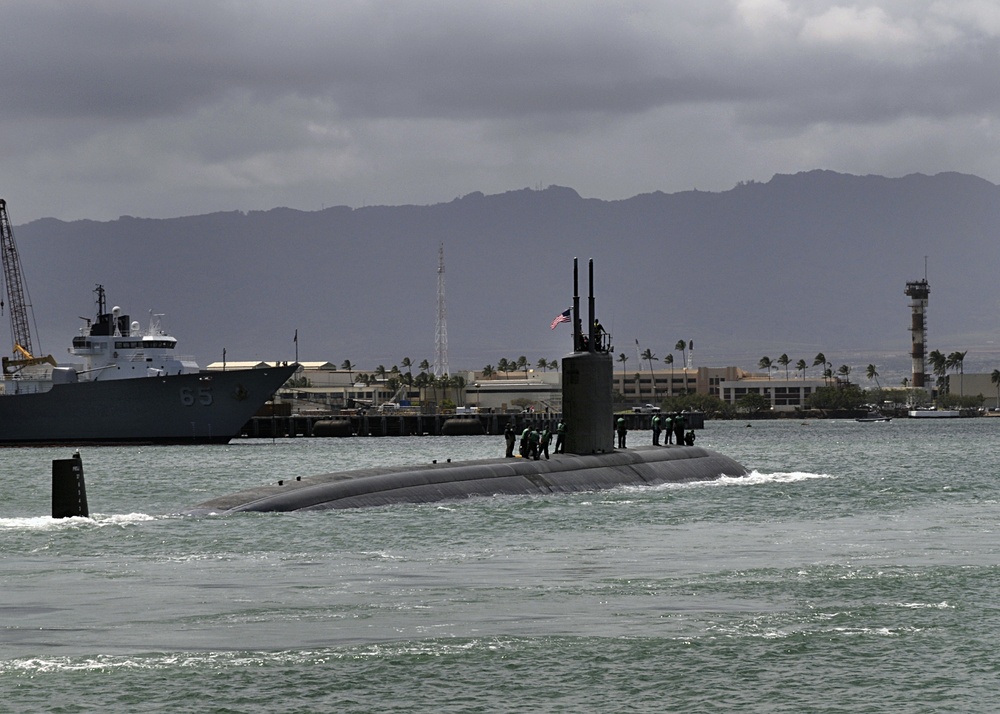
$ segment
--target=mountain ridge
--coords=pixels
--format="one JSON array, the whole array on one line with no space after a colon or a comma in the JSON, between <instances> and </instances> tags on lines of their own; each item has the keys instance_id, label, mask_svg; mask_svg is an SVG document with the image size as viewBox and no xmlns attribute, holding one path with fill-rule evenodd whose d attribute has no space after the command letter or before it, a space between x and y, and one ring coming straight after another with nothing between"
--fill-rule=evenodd
<instances>
[{"instance_id":1,"label":"mountain ridge","mask_svg":"<svg viewBox=\"0 0 1000 714\"><path fill-rule=\"evenodd\" d=\"M983 178L954 172L899 177L858 176L819 169L739 184L725 191L652 192L612 201L583 197L573 188L519 189L489 195L474 191L446 202L422 206L334 206L312 212L286 208L218 212L164 219L124 216L112 221L39 219L14 227L27 284L35 287L34 310L42 345L58 357L90 310L94 284L105 284L109 300L145 324L146 309L165 314L164 323L179 339L181 352L192 352L203 364L220 359L225 348L229 359L294 359L293 335L298 331L300 360L353 361L364 369L434 358L438 245L444 243L450 368L474 370L503 358L558 359L570 349L568 326L549 331L548 322L571 302L571 258L594 259L598 314L615 337L616 351L635 359L635 340L662 358L679 339L695 340L697 364L753 366L762 354L807 359L822 351L836 364L881 359L907 365L909 318L904 283L924 276L926 255L932 292L928 314L929 349L969 350L965 371L995 359L997 299L990 270L1000 256L1000 189Z\"/></svg>"}]
</instances>

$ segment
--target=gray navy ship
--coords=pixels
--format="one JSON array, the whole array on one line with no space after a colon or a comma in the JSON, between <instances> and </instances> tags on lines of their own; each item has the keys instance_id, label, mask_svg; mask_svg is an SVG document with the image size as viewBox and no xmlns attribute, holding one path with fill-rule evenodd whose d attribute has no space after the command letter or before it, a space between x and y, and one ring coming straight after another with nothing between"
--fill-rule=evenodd
<instances>
[{"instance_id":1,"label":"gray navy ship","mask_svg":"<svg viewBox=\"0 0 1000 714\"><path fill-rule=\"evenodd\" d=\"M3 378L0 382L0 445L89 444L129 443L182 444L228 443L294 372L298 365L222 371L202 371L194 360L176 356L177 339L160 329L160 316L152 314L145 329L116 306L107 311L103 286L97 286L97 320L88 319L69 349L71 361L59 365L51 356L33 357L29 354L3 359Z\"/></svg>"}]
</instances>

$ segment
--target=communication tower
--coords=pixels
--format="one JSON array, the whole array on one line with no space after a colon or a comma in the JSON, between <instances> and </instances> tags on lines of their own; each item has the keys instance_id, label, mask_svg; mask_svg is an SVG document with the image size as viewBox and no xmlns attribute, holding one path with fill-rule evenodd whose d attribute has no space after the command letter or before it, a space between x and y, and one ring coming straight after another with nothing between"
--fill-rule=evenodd
<instances>
[{"instance_id":1,"label":"communication tower","mask_svg":"<svg viewBox=\"0 0 1000 714\"><path fill-rule=\"evenodd\" d=\"M925 361L926 329L926 314L929 292L929 286L926 276L923 280L908 282L904 294L911 298L910 304L911 312L911 356L912 366L911 387L916 388L924 388L926 371Z\"/></svg>"},{"instance_id":2,"label":"communication tower","mask_svg":"<svg viewBox=\"0 0 1000 714\"><path fill-rule=\"evenodd\" d=\"M446 376L450 374L448 362L448 350L447 327L445 295L445 275L443 243L439 247L438 281L437 288L437 312L435 346L435 356L433 371L435 377Z\"/></svg>"}]
</instances>

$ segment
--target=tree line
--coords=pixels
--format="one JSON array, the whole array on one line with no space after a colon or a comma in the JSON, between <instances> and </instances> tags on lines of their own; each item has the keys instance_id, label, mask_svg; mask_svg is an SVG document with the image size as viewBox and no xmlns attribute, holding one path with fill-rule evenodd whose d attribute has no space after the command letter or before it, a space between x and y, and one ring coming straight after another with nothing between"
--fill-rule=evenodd
<instances>
[{"instance_id":1,"label":"tree line","mask_svg":"<svg viewBox=\"0 0 1000 714\"><path fill-rule=\"evenodd\" d=\"M650 348L646 348L640 354L638 340L636 340L637 357L641 361L646 361L649 369L651 388L651 397L654 401L657 397L655 380L653 373L652 361L661 361ZM683 361L683 369L688 369L688 351L693 352L694 345L693 340L678 340L673 348L681 352ZM665 365L669 365L671 374L670 383L672 391L674 372L674 352L669 352L661 359ZM626 379L626 364L630 357L622 351L617 357L617 361L622 364L622 381L624 386ZM634 378L638 386L640 375L637 371Z\"/></svg>"},{"instance_id":2,"label":"tree line","mask_svg":"<svg viewBox=\"0 0 1000 714\"><path fill-rule=\"evenodd\" d=\"M868 364L865 373L868 381L874 381L876 389L871 391L863 390L850 383L851 367L842 364L835 373L825 355L821 352L813 359L812 366L822 366L821 375L828 385L837 376L837 388L832 391L820 389L813 393L807 401L807 407L823 409L852 409L859 408L866 403L880 403L904 397L899 403L908 404L919 403L927 398L926 391L912 389L909 378L902 378L902 390L884 390L878 380L879 373L875 364ZM968 352L956 350L946 355L936 349L927 355L932 373L936 376L937 402L940 407L981 407L984 400L982 395L969 396L964 394L964 361ZM772 370L784 368L787 382L791 360L786 353L774 360L766 355L759 360L758 366L767 372L769 379ZM959 395L951 394L947 371L957 371L959 375ZM991 380L997 391L997 403L1000 408L1000 370L993 370ZM798 359L793 369L805 379L808 366L806 360Z\"/></svg>"},{"instance_id":3,"label":"tree line","mask_svg":"<svg viewBox=\"0 0 1000 714\"><path fill-rule=\"evenodd\" d=\"M349 360L344 360L339 369L349 372L351 384L364 384L367 388L373 384L383 384L388 391L395 393L403 387L432 391L436 403L440 392L443 402L449 402L453 405L461 402L467 385L466 379L460 375L443 375L436 377L430 373L431 366L428 360L424 359L417 364L418 374L413 374L414 362L405 356L401 361L402 370L398 364L386 369L383 365L379 365L371 372L358 371L355 365ZM454 401L449 398L449 393L454 393Z\"/></svg>"},{"instance_id":4,"label":"tree line","mask_svg":"<svg viewBox=\"0 0 1000 714\"><path fill-rule=\"evenodd\" d=\"M500 358L496 366L489 364L485 365L481 371L484 378L492 378L498 374L503 373L505 377L509 379L509 372L523 371L525 379L527 379L530 366L529 362L526 356L522 355L515 359ZM556 359L550 361L540 357L534 366L544 372L550 369L558 371L559 367L559 363Z\"/></svg>"},{"instance_id":5,"label":"tree line","mask_svg":"<svg viewBox=\"0 0 1000 714\"><path fill-rule=\"evenodd\" d=\"M771 370L777 370L784 367L786 382L789 378L789 368L791 364L791 358L784 353L774 360L767 356L762 357L758 363L758 367L766 372L770 380ZM811 367L822 366L821 377L829 384L834 378L833 364L827 360L824 353L820 352L814 357ZM800 359L795 363L794 371L801 374L803 380L807 377L806 373L810 365L804 359ZM849 383L851 368L845 364L837 368L836 375ZM870 369L874 369L874 365L869 365Z\"/></svg>"}]
</instances>

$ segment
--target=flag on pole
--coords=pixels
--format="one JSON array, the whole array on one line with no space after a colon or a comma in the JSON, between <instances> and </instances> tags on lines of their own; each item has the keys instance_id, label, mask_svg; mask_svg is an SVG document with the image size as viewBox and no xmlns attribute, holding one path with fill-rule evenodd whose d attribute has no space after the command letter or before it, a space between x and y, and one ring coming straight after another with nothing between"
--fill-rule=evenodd
<instances>
[{"instance_id":1,"label":"flag on pole","mask_svg":"<svg viewBox=\"0 0 1000 714\"><path fill-rule=\"evenodd\" d=\"M571 318L572 307L563 312L553 319L550 325L550 329L555 329L558 324L570 322Z\"/></svg>"}]
</instances>

